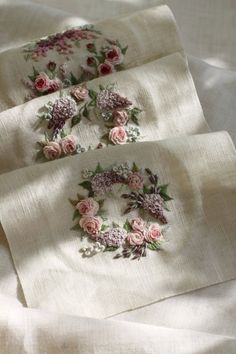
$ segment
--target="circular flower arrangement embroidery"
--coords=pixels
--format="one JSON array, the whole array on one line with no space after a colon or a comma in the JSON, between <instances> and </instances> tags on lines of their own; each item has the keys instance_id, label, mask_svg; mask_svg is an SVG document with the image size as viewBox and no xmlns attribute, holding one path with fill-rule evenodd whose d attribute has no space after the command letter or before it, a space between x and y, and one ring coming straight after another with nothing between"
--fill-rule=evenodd
<instances>
[{"instance_id":1,"label":"circular flower arrangement embroidery","mask_svg":"<svg viewBox=\"0 0 236 354\"><path fill-rule=\"evenodd\" d=\"M51 160L72 154L84 152L85 148L80 145L77 138L72 133L73 127L80 123L83 118L88 120L97 119L103 122L103 129L106 133L101 136L101 141L97 147L98 148L112 144L114 145L137 141L140 136L139 123L139 115L142 111L138 107L134 107L130 100L114 91L114 85L109 85L105 87L100 84L99 91L89 89L84 86L75 86L70 91L70 96L60 97L53 102L49 101L46 105L41 108L37 116L40 120L40 125L44 130L45 140L38 142L40 149L39 153L37 157L42 157L47 160Z\"/></svg>"},{"instance_id":2,"label":"circular flower arrangement embroidery","mask_svg":"<svg viewBox=\"0 0 236 354\"><path fill-rule=\"evenodd\" d=\"M103 169L99 163L94 171L86 170L82 171L82 176L84 181L78 184L87 191L87 196L77 194L77 199L70 201L74 208L74 214L73 219L76 223L72 230L78 230L82 237L86 237L93 245L81 249L83 256L92 256L100 252L122 250L113 257L118 258L122 257L126 258L139 259L147 255L147 250L159 251L164 240L164 236L165 226L168 222L164 212L167 208L166 203L172 199L167 192L168 185L159 185L157 175L152 173L150 169L146 168L145 170L139 169L135 163L131 165L127 163L116 165L109 169ZM126 208L122 214L128 214L135 210L141 212L146 217L137 216L126 220L124 224L120 225L114 222L108 223L106 217L107 211L103 209L106 195L111 193L112 189L115 184L120 184L129 192L120 196L128 201Z\"/></svg>"},{"instance_id":3,"label":"circular flower arrangement embroidery","mask_svg":"<svg viewBox=\"0 0 236 354\"><path fill-rule=\"evenodd\" d=\"M95 29L94 26L87 25L80 27L71 29L45 37L35 42L30 43L23 47L23 53L26 61L31 60L36 63L51 57L44 65L44 69L38 68L36 64L33 66L33 70L26 80L23 80L24 84L32 91L28 98L29 99L54 92L66 87L88 81L97 77L110 74L121 69L128 46L123 47L118 40L112 40L104 37L101 32ZM55 53L58 59L54 61ZM64 60L62 63L61 57Z\"/></svg>"}]
</instances>

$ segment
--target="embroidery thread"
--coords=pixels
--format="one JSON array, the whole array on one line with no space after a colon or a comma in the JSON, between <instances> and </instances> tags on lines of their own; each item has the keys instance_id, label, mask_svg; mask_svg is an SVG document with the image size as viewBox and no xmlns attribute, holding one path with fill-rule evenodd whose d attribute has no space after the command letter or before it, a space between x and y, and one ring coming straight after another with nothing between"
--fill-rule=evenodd
<instances>
[{"instance_id":1,"label":"embroidery thread","mask_svg":"<svg viewBox=\"0 0 236 354\"><path fill-rule=\"evenodd\" d=\"M40 126L44 128L45 140L38 142L40 149L38 157L43 157L50 160L77 153L85 152L85 148L77 144L77 139L72 133L72 129L81 122L82 119L93 120L101 122L105 133L101 137L101 141L95 148L100 148L112 144L114 145L137 141L140 137L139 120L139 116L142 111L139 107L134 107L130 100L114 91L114 84L104 86L100 85L98 92L93 89L88 89L84 86L75 86L70 91L70 96L60 97L53 102L49 101L46 105L41 108L37 116L40 121Z\"/></svg>"},{"instance_id":2,"label":"embroidery thread","mask_svg":"<svg viewBox=\"0 0 236 354\"><path fill-rule=\"evenodd\" d=\"M116 254L114 258L126 258L139 259L147 255L147 250L159 251L164 240L165 226L168 222L163 210L168 210L166 203L172 199L167 193L168 184L158 185L158 175L152 173L150 169L146 168L145 170L139 169L135 163L132 164L126 163L114 166L109 169L104 169L99 163L94 171L86 170L82 171L82 176L85 180L79 184L83 189L87 190L87 196L78 194L76 200L69 199L74 208L73 220L78 221L72 229L80 232L81 236L86 238L93 243L92 246L84 247L81 250L83 256L88 257L95 255L96 253L108 251L116 251L122 247L122 252ZM111 194L115 184L119 184L124 188L129 190L129 193L122 193L121 198L128 200L127 208L123 211L124 215L134 211L139 211L144 213L145 217L138 216L127 219L122 226L114 222L108 223L106 217L107 211L103 209L106 195Z\"/></svg>"},{"instance_id":3,"label":"embroidery thread","mask_svg":"<svg viewBox=\"0 0 236 354\"><path fill-rule=\"evenodd\" d=\"M128 46L123 47L118 40L113 40L103 37L102 33L91 26L86 25L78 28L75 28L43 38L38 41L30 43L23 47L23 53L26 61L32 60L36 63L50 55L55 53L66 58L62 64L60 59L58 63L53 59L48 61L43 70L33 66L31 74L22 82L32 91L28 99L48 94L70 86L79 84L83 82L88 81L97 77L107 75L123 69L122 65ZM78 58L82 57L82 61L77 65ZM77 69L69 70L69 66L74 68L75 64ZM78 50L80 55L78 57Z\"/></svg>"}]
</instances>

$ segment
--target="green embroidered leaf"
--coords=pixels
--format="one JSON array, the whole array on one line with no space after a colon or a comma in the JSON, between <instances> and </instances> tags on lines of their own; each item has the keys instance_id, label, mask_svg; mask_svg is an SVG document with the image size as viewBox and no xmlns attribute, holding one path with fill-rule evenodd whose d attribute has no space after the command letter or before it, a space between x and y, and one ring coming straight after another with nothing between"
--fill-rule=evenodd
<instances>
[{"instance_id":1,"label":"green embroidered leaf","mask_svg":"<svg viewBox=\"0 0 236 354\"><path fill-rule=\"evenodd\" d=\"M160 185L159 188L159 192L161 196L164 200L165 201L169 201L174 199L172 198L167 194L168 184L164 184L166 185Z\"/></svg>"},{"instance_id":2,"label":"green embroidered leaf","mask_svg":"<svg viewBox=\"0 0 236 354\"><path fill-rule=\"evenodd\" d=\"M114 222L112 222L112 227L115 228L120 228L119 224L118 224Z\"/></svg>"},{"instance_id":3,"label":"green embroidered leaf","mask_svg":"<svg viewBox=\"0 0 236 354\"><path fill-rule=\"evenodd\" d=\"M97 60L98 60L100 64L103 63L104 63L105 59L105 55L102 53L101 55L97 55L95 56Z\"/></svg>"},{"instance_id":4,"label":"green embroidered leaf","mask_svg":"<svg viewBox=\"0 0 236 354\"><path fill-rule=\"evenodd\" d=\"M69 202L74 206L76 206L78 204L78 200L73 200L69 198Z\"/></svg>"},{"instance_id":5,"label":"green embroidered leaf","mask_svg":"<svg viewBox=\"0 0 236 354\"><path fill-rule=\"evenodd\" d=\"M122 257L122 255L118 253L119 254L117 254L112 258L114 259L118 259Z\"/></svg>"},{"instance_id":6,"label":"green embroidered leaf","mask_svg":"<svg viewBox=\"0 0 236 354\"><path fill-rule=\"evenodd\" d=\"M131 232L132 230L131 226L128 220L126 220L125 225L124 223L123 227L127 232Z\"/></svg>"},{"instance_id":7,"label":"green embroidered leaf","mask_svg":"<svg viewBox=\"0 0 236 354\"><path fill-rule=\"evenodd\" d=\"M71 123L71 127L72 127L80 123L81 119L81 115L79 112L78 115L74 116L72 119Z\"/></svg>"},{"instance_id":8,"label":"green embroidered leaf","mask_svg":"<svg viewBox=\"0 0 236 354\"><path fill-rule=\"evenodd\" d=\"M105 89L111 91L115 89L116 83L109 83L106 87Z\"/></svg>"},{"instance_id":9,"label":"green embroidered leaf","mask_svg":"<svg viewBox=\"0 0 236 354\"><path fill-rule=\"evenodd\" d=\"M78 201L84 200L86 198L84 196L78 193L77 194Z\"/></svg>"},{"instance_id":10,"label":"green embroidered leaf","mask_svg":"<svg viewBox=\"0 0 236 354\"><path fill-rule=\"evenodd\" d=\"M110 134L106 133L105 134L101 136L101 140L105 141L107 143L109 140L109 135Z\"/></svg>"},{"instance_id":11,"label":"green embroidered leaf","mask_svg":"<svg viewBox=\"0 0 236 354\"><path fill-rule=\"evenodd\" d=\"M147 243L147 247L151 250L160 250L161 249L160 244L159 242L154 242L150 243Z\"/></svg>"},{"instance_id":12,"label":"green embroidered leaf","mask_svg":"<svg viewBox=\"0 0 236 354\"><path fill-rule=\"evenodd\" d=\"M128 47L128 44L127 46L121 49L122 54L125 55L127 51Z\"/></svg>"},{"instance_id":13,"label":"green embroidered leaf","mask_svg":"<svg viewBox=\"0 0 236 354\"><path fill-rule=\"evenodd\" d=\"M80 214L78 210L76 209L75 209L72 220L74 221L76 218L80 216Z\"/></svg>"},{"instance_id":14,"label":"green embroidered leaf","mask_svg":"<svg viewBox=\"0 0 236 354\"><path fill-rule=\"evenodd\" d=\"M99 209L97 213L98 216L101 216L104 221L108 219L102 216L106 214L106 211L102 209Z\"/></svg>"},{"instance_id":15,"label":"green embroidered leaf","mask_svg":"<svg viewBox=\"0 0 236 354\"><path fill-rule=\"evenodd\" d=\"M89 190L87 191L92 191L92 183L91 182L86 180L87 181L84 181L78 184L81 186L85 189Z\"/></svg>"},{"instance_id":16,"label":"green embroidered leaf","mask_svg":"<svg viewBox=\"0 0 236 354\"><path fill-rule=\"evenodd\" d=\"M131 120L132 120L134 124L139 125L139 123L138 119L135 115L131 115Z\"/></svg>"},{"instance_id":17,"label":"green embroidered leaf","mask_svg":"<svg viewBox=\"0 0 236 354\"><path fill-rule=\"evenodd\" d=\"M82 113L85 118L89 118L89 112L86 105L85 105Z\"/></svg>"},{"instance_id":18,"label":"green embroidered leaf","mask_svg":"<svg viewBox=\"0 0 236 354\"><path fill-rule=\"evenodd\" d=\"M161 192L166 193L167 193L168 184L164 184L166 185L160 185L159 188Z\"/></svg>"},{"instance_id":19,"label":"green embroidered leaf","mask_svg":"<svg viewBox=\"0 0 236 354\"><path fill-rule=\"evenodd\" d=\"M24 53L24 57L25 61L27 61L31 58L31 54L29 53L25 54Z\"/></svg>"},{"instance_id":20,"label":"green embroidered leaf","mask_svg":"<svg viewBox=\"0 0 236 354\"><path fill-rule=\"evenodd\" d=\"M165 202L163 203L163 207L166 211L170 211L170 210L167 206Z\"/></svg>"},{"instance_id":21,"label":"green embroidered leaf","mask_svg":"<svg viewBox=\"0 0 236 354\"><path fill-rule=\"evenodd\" d=\"M45 143L47 142L39 141L35 143L37 144L37 145L42 148L47 144Z\"/></svg>"},{"instance_id":22,"label":"green embroidered leaf","mask_svg":"<svg viewBox=\"0 0 236 354\"><path fill-rule=\"evenodd\" d=\"M38 161L45 160L45 157L42 150L38 151L35 158L37 162Z\"/></svg>"},{"instance_id":23,"label":"green embroidered leaf","mask_svg":"<svg viewBox=\"0 0 236 354\"><path fill-rule=\"evenodd\" d=\"M138 116L141 111L142 113L142 110L137 107L135 107L129 111L131 120L137 125L139 125Z\"/></svg>"},{"instance_id":24,"label":"green embroidered leaf","mask_svg":"<svg viewBox=\"0 0 236 354\"><path fill-rule=\"evenodd\" d=\"M97 95L96 91L95 91L91 89L89 89L89 94L90 98L95 99L96 99Z\"/></svg>"},{"instance_id":25,"label":"green embroidered leaf","mask_svg":"<svg viewBox=\"0 0 236 354\"><path fill-rule=\"evenodd\" d=\"M39 74L39 73L33 65L33 74L32 75L28 75L28 78L33 82L35 82L36 78Z\"/></svg>"},{"instance_id":26,"label":"green embroidered leaf","mask_svg":"<svg viewBox=\"0 0 236 354\"><path fill-rule=\"evenodd\" d=\"M108 251L109 252L115 251L119 248L118 247L110 246L106 246L105 250L104 251L104 252Z\"/></svg>"},{"instance_id":27,"label":"green embroidered leaf","mask_svg":"<svg viewBox=\"0 0 236 354\"><path fill-rule=\"evenodd\" d=\"M101 231L105 231L109 226L104 224L101 226Z\"/></svg>"},{"instance_id":28,"label":"green embroidered leaf","mask_svg":"<svg viewBox=\"0 0 236 354\"><path fill-rule=\"evenodd\" d=\"M98 203L100 208L102 208L104 204L105 200L106 199L101 199L103 200L99 200Z\"/></svg>"},{"instance_id":29,"label":"green embroidered leaf","mask_svg":"<svg viewBox=\"0 0 236 354\"><path fill-rule=\"evenodd\" d=\"M76 78L72 72L70 74L70 80L72 85L77 85L79 82L77 78Z\"/></svg>"},{"instance_id":30,"label":"green embroidered leaf","mask_svg":"<svg viewBox=\"0 0 236 354\"><path fill-rule=\"evenodd\" d=\"M104 86L101 84L99 84L99 87L100 91L101 91L105 90L105 86Z\"/></svg>"},{"instance_id":31,"label":"green embroidered leaf","mask_svg":"<svg viewBox=\"0 0 236 354\"><path fill-rule=\"evenodd\" d=\"M62 139L67 136L67 135L64 130L63 128L60 133L60 136Z\"/></svg>"},{"instance_id":32,"label":"green embroidered leaf","mask_svg":"<svg viewBox=\"0 0 236 354\"><path fill-rule=\"evenodd\" d=\"M96 98L92 99L87 105L89 107L95 107L96 105Z\"/></svg>"},{"instance_id":33,"label":"green embroidered leaf","mask_svg":"<svg viewBox=\"0 0 236 354\"><path fill-rule=\"evenodd\" d=\"M145 185L143 187L143 193L145 194L149 194L150 192L149 188Z\"/></svg>"},{"instance_id":34,"label":"green embroidered leaf","mask_svg":"<svg viewBox=\"0 0 236 354\"><path fill-rule=\"evenodd\" d=\"M138 172L139 170L138 166L134 163L136 162L133 162L132 171L133 172Z\"/></svg>"},{"instance_id":35,"label":"green embroidered leaf","mask_svg":"<svg viewBox=\"0 0 236 354\"><path fill-rule=\"evenodd\" d=\"M39 71L33 66L33 74L36 78L39 74Z\"/></svg>"},{"instance_id":36,"label":"green embroidered leaf","mask_svg":"<svg viewBox=\"0 0 236 354\"><path fill-rule=\"evenodd\" d=\"M133 109L131 110L133 114L137 115L138 114L142 112L143 111L139 108L137 107L133 107L135 108L131 108Z\"/></svg>"},{"instance_id":37,"label":"green embroidered leaf","mask_svg":"<svg viewBox=\"0 0 236 354\"><path fill-rule=\"evenodd\" d=\"M28 78L34 83L36 78L34 78L36 77L32 75L28 75Z\"/></svg>"},{"instance_id":38,"label":"green embroidered leaf","mask_svg":"<svg viewBox=\"0 0 236 354\"><path fill-rule=\"evenodd\" d=\"M79 231L83 233L84 232L82 228L81 228L79 224L75 224L74 226L70 228L70 230L77 231Z\"/></svg>"},{"instance_id":39,"label":"green embroidered leaf","mask_svg":"<svg viewBox=\"0 0 236 354\"><path fill-rule=\"evenodd\" d=\"M160 192L160 194L164 201L169 201L174 199L170 197L170 196L163 192Z\"/></svg>"},{"instance_id":40,"label":"green embroidered leaf","mask_svg":"<svg viewBox=\"0 0 236 354\"><path fill-rule=\"evenodd\" d=\"M100 163L98 163L96 167L94 174L95 172L95 174L104 172L104 171Z\"/></svg>"}]
</instances>

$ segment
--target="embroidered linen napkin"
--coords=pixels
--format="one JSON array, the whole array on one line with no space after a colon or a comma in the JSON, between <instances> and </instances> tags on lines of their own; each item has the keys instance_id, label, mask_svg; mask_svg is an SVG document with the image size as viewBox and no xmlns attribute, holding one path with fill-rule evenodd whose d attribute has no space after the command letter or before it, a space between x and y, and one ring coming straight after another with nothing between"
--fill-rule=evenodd
<instances>
[{"instance_id":1,"label":"embroidered linen napkin","mask_svg":"<svg viewBox=\"0 0 236 354\"><path fill-rule=\"evenodd\" d=\"M173 16L168 7L162 5L118 19L110 19L99 23L94 26L85 25L84 27L74 28L29 43L22 47L6 51L0 54L0 88L1 94L0 111L23 103L27 95L29 100L34 97L44 95L74 84L89 80L94 77L106 75L119 70L127 69L169 54L182 50Z\"/></svg>"},{"instance_id":2,"label":"embroidered linen napkin","mask_svg":"<svg viewBox=\"0 0 236 354\"><path fill-rule=\"evenodd\" d=\"M6 172L17 168L52 159L59 158L99 147L142 141L158 140L182 134L190 134L207 132L208 130L189 70L185 60L181 54L177 53L139 67L90 81L85 87L77 86L69 90L65 89L62 97L56 93L39 98L1 113L0 118L0 173Z\"/></svg>"},{"instance_id":3,"label":"embroidered linen napkin","mask_svg":"<svg viewBox=\"0 0 236 354\"><path fill-rule=\"evenodd\" d=\"M93 151L66 159L30 167L0 176L1 199L0 204L1 221L6 234L28 306L85 316L105 317L152 303L158 300L234 278L236 274L235 252L236 164L235 149L227 133L216 133L163 141L134 144L103 150Z\"/></svg>"}]
</instances>

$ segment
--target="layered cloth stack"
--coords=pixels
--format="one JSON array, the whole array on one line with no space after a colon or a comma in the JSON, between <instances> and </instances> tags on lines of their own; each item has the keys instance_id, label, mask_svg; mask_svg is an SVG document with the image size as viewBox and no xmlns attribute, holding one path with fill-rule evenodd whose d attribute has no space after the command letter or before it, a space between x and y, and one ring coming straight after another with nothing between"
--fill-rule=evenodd
<instances>
[{"instance_id":1,"label":"layered cloth stack","mask_svg":"<svg viewBox=\"0 0 236 354\"><path fill-rule=\"evenodd\" d=\"M164 353L168 354L235 353L236 343L236 327L230 311L223 311L236 305L234 295L236 272L236 150L227 132L211 132L205 120L178 33L173 15L167 6L161 5L150 9L95 24L72 27L0 53L0 138L0 252L2 266L0 270L0 348L2 354L21 353Z\"/></svg>"}]
</instances>

